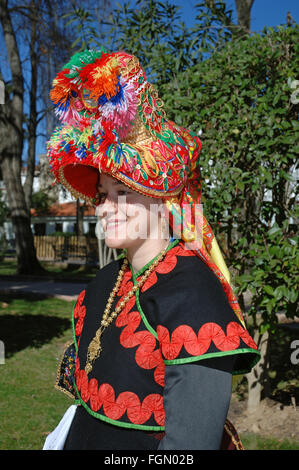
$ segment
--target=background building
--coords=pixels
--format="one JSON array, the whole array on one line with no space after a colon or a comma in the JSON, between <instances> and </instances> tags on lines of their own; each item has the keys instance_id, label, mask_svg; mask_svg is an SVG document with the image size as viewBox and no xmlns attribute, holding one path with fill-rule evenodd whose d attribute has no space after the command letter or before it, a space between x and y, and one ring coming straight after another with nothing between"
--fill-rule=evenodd
<instances>
[{"instance_id":1,"label":"background building","mask_svg":"<svg viewBox=\"0 0 299 470\"><path fill-rule=\"evenodd\" d=\"M77 234L77 201L60 185L53 185L53 178L49 170L49 164L46 154L41 154L39 157L39 163L36 167L33 183L33 195L40 193L45 194L51 203L45 212L34 208L31 209L31 224L33 235L49 235L61 233ZM95 229L97 221L94 208L89 206L85 206L83 218L83 234L95 237ZM6 240L10 248L14 248L14 234L12 224L9 218L4 223L3 229ZM7 201L6 189L2 180L0 182L0 189L2 192L2 201ZM23 184L25 181L27 168L23 166L21 178Z\"/></svg>"}]
</instances>

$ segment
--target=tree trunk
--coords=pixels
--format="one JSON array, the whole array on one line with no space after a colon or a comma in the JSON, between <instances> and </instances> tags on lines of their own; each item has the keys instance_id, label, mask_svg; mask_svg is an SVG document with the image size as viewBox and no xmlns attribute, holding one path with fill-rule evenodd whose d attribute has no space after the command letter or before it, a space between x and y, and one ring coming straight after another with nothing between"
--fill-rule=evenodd
<instances>
[{"instance_id":1,"label":"tree trunk","mask_svg":"<svg viewBox=\"0 0 299 470\"><path fill-rule=\"evenodd\" d=\"M257 345L259 351L261 355L261 358L257 365L252 369L250 373L246 374L246 376L248 383L248 397L247 408L249 412L255 411L260 404L262 391L264 387L264 381L267 374L268 366L268 359L269 337L269 333L267 330L264 334L260 334L257 329L253 337L253 338Z\"/></svg>"},{"instance_id":2,"label":"tree trunk","mask_svg":"<svg viewBox=\"0 0 299 470\"><path fill-rule=\"evenodd\" d=\"M233 37L239 37L250 32L250 28L251 10L254 0L235 0L235 4L237 12L238 26L231 22L230 18L226 15L221 15L219 18L231 32ZM222 10L217 7L216 0L205 0L205 4L211 11L217 17Z\"/></svg>"},{"instance_id":3,"label":"tree trunk","mask_svg":"<svg viewBox=\"0 0 299 470\"><path fill-rule=\"evenodd\" d=\"M12 77L11 86L11 99L8 95L4 106L0 108L0 160L3 179L6 189L11 218L15 235L18 267L18 273L30 273L43 270L42 269L36 257L33 238L30 225L30 213L26 205L24 193L21 181L21 167L23 144L23 112L24 86L23 73L15 33L13 29L7 0L0 0L0 19L3 30L7 53Z\"/></svg>"},{"instance_id":4,"label":"tree trunk","mask_svg":"<svg viewBox=\"0 0 299 470\"><path fill-rule=\"evenodd\" d=\"M84 234L83 224L84 210L85 209L84 204L81 207L80 203L80 199L77 199L76 206L76 220L77 224L76 225L76 235L79 236L83 236Z\"/></svg>"},{"instance_id":5,"label":"tree trunk","mask_svg":"<svg viewBox=\"0 0 299 470\"><path fill-rule=\"evenodd\" d=\"M238 20L238 25L243 29L245 33L249 33L250 31L250 22L251 10L254 0L235 0L236 7Z\"/></svg>"},{"instance_id":6,"label":"tree trunk","mask_svg":"<svg viewBox=\"0 0 299 470\"><path fill-rule=\"evenodd\" d=\"M30 47L31 80L30 95L30 110L28 130L28 144L27 167L26 179L24 185L24 191L26 204L30 215L32 199L33 182L34 178L36 157L36 142L37 120L37 111L36 107L37 95L37 72L38 60L36 51L37 33L37 28L38 20L37 16L39 9L39 2L34 9L34 2L31 2L32 16L31 26Z\"/></svg>"},{"instance_id":7,"label":"tree trunk","mask_svg":"<svg viewBox=\"0 0 299 470\"><path fill-rule=\"evenodd\" d=\"M20 177L15 173L14 169L16 157L9 154L2 154L2 165L1 165L4 183L7 191L8 200L10 211L10 217L12 222L15 235L16 244L17 266L17 272L20 274L30 274L43 271L36 257L36 253L30 223L29 211L27 209Z\"/></svg>"}]
</instances>

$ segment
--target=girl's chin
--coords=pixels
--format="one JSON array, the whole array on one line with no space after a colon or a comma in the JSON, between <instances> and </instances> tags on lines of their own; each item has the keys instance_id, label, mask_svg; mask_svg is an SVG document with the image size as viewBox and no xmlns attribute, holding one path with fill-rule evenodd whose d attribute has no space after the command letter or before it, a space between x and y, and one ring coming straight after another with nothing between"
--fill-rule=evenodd
<instances>
[{"instance_id":1,"label":"girl's chin","mask_svg":"<svg viewBox=\"0 0 299 470\"><path fill-rule=\"evenodd\" d=\"M108 247L113 248L123 248L127 237L126 231L126 227L122 224L117 224L113 225L111 224L104 229L105 237L105 242Z\"/></svg>"},{"instance_id":2,"label":"girl's chin","mask_svg":"<svg viewBox=\"0 0 299 470\"><path fill-rule=\"evenodd\" d=\"M105 243L107 247L115 249L127 249L133 247L139 246L142 239L143 238L139 238L133 239L129 237L123 237L119 236L119 237L108 235L110 234L106 233L105 238Z\"/></svg>"},{"instance_id":3,"label":"girl's chin","mask_svg":"<svg viewBox=\"0 0 299 470\"><path fill-rule=\"evenodd\" d=\"M127 244L127 240L124 238L115 238L107 236L105 236L105 243L107 246L107 247L115 249L122 249L126 248Z\"/></svg>"}]
</instances>

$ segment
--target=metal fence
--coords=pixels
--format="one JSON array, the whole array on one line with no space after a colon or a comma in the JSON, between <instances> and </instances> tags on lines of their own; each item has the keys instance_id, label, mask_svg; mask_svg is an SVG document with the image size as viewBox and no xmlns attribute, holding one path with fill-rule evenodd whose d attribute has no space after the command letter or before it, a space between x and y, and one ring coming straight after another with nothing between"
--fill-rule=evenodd
<instances>
[{"instance_id":1,"label":"metal fence","mask_svg":"<svg viewBox=\"0 0 299 470\"><path fill-rule=\"evenodd\" d=\"M81 236L34 236L34 242L36 250L37 258L42 261L52 261L54 262L63 261L86 264L99 264L101 267L117 257L117 252L108 248L103 240L100 240L95 237Z\"/></svg>"}]
</instances>

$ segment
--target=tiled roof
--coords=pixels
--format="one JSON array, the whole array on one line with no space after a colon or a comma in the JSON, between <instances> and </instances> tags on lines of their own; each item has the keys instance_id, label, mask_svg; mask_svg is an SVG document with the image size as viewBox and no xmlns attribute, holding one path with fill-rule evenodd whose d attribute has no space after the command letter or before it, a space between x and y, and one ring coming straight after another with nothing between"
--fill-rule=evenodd
<instances>
[{"instance_id":1,"label":"tiled roof","mask_svg":"<svg viewBox=\"0 0 299 470\"><path fill-rule=\"evenodd\" d=\"M47 214L38 214L36 210L37 209L31 209L31 216L35 217L36 216L42 216L40 215L47 216L45 215L52 216L63 216L63 217L67 216L71 216L75 217L76 215L76 202L69 202L61 204L56 203L51 206ZM95 216L95 208L90 206L86 206L84 212L84 216Z\"/></svg>"}]
</instances>

